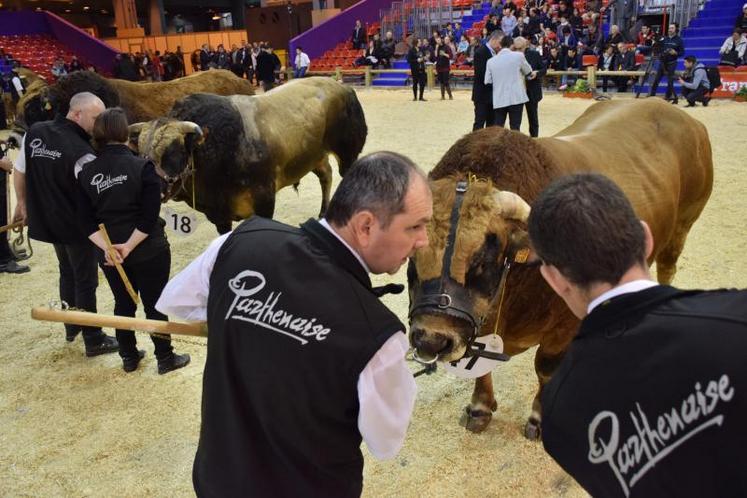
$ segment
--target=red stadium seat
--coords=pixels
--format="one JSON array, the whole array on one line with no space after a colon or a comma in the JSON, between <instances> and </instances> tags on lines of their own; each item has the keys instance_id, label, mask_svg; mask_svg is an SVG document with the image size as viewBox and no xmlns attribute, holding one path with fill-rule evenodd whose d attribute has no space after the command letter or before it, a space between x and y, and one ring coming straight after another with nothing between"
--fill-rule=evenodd
<instances>
[{"instance_id":1,"label":"red stadium seat","mask_svg":"<svg viewBox=\"0 0 747 498\"><path fill-rule=\"evenodd\" d=\"M589 66L596 65L598 61L598 60L597 56L593 55L584 55L582 58L582 64L584 67Z\"/></svg>"}]
</instances>

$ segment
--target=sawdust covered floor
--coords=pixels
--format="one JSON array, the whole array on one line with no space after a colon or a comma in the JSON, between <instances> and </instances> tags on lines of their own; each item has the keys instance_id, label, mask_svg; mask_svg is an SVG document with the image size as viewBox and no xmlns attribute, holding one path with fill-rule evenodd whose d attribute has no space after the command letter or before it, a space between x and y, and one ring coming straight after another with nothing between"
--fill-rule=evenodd
<instances>
[{"instance_id":1,"label":"sawdust covered floor","mask_svg":"<svg viewBox=\"0 0 747 498\"><path fill-rule=\"evenodd\" d=\"M38 243L31 274L0 276L0 496L182 497L192 495L191 467L198 436L202 375L205 356L204 341L177 342L177 351L190 353L194 360L188 368L158 377L150 339L138 333L139 343L148 353L136 374L124 374L117 354L86 360L80 338L70 345L64 341L61 325L35 322L28 317L30 308L57 297L56 262L51 246ZM499 407L488 430L478 436L467 432L457 423L472 391L472 382L456 380L443 373L418 378L419 395L414 417L402 452L392 461L378 462L366 455L364 496L444 497L465 496L584 496L583 490L545 455L540 444L526 441L521 433L536 385L530 352L517 357L494 372ZM685 288L747 287L747 240L742 221L747 208L744 173L745 157L739 146L747 135L747 105L715 101L708 107L687 110L707 125L713 146L716 172L714 194L690 236L674 284ZM455 92L455 100L442 102L430 91L428 103L412 102L410 91L359 91L370 130L365 152L388 149L408 155L424 168L430 170L454 141L471 129L472 109L468 91ZM289 188L280 193L276 213L278 219L295 225L318 213L321 191L312 174L302 181L298 195ZM554 133L574 120L591 102L548 95L540 106L542 136ZM204 249L216 233L202 216L195 234L184 239L170 234L173 255L172 272L177 272ZM113 299L103 277L98 290L99 311L111 314ZM404 295L387 298L387 303L405 320L408 299ZM185 204L172 204L168 207L184 213L190 210ZM404 270L393 280L405 282ZM377 277L379 284L391 279Z\"/></svg>"}]
</instances>

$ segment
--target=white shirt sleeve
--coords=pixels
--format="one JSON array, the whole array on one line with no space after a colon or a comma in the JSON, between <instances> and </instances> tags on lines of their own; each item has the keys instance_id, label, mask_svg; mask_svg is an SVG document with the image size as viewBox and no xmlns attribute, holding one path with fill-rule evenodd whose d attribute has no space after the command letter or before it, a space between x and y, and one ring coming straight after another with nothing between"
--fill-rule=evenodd
<instances>
[{"instance_id":1,"label":"white shirt sleeve","mask_svg":"<svg viewBox=\"0 0 747 498\"><path fill-rule=\"evenodd\" d=\"M486 65L486 69L485 73L484 84L488 85L493 83L490 60L489 60L487 64Z\"/></svg>"},{"instance_id":2,"label":"white shirt sleeve","mask_svg":"<svg viewBox=\"0 0 747 498\"><path fill-rule=\"evenodd\" d=\"M389 459L394 457L402 447L414 406L417 389L415 381L405 362L405 355L410 347L404 333L398 332L388 339L370 360L359 376L357 385L359 404L358 428L372 455L378 459Z\"/></svg>"},{"instance_id":3,"label":"white shirt sleeve","mask_svg":"<svg viewBox=\"0 0 747 498\"><path fill-rule=\"evenodd\" d=\"M25 133L21 140L20 149L19 153L16 158L14 165L14 169L20 173L25 174L26 172L25 144Z\"/></svg>"},{"instance_id":4,"label":"white shirt sleeve","mask_svg":"<svg viewBox=\"0 0 747 498\"><path fill-rule=\"evenodd\" d=\"M212 242L205 251L168 282L156 304L156 309L162 313L187 321L207 321L207 304L209 289L209 280L219 251L223 244L230 234L230 232L219 237Z\"/></svg>"},{"instance_id":5,"label":"white shirt sleeve","mask_svg":"<svg viewBox=\"0 0 747 498\"><path fill-rule=\"evenodd\" d=\"M19 77L13 77L12 80L11 80L20 98L24 95L24 89L21 81Z\"/></svg>"}]
</instances>

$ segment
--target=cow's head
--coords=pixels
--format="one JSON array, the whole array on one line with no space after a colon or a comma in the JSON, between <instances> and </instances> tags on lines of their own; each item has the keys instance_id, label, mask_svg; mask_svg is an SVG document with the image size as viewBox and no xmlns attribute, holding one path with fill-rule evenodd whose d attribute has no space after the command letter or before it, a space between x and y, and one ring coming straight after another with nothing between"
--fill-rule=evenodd
<instances>
[{"instance_id":1,"label":"cow's head","mask_svg":"<svg viewBox=\"0 0 747 498\"><path fill-rule=\"evenodd\" d=\"M204 140L205 133L196 123L168 118L159 118L159 119L147 122L136 123L129 126L130 140L130 145L139 155L150 158L156 166L157 171L167 182L172 184L188 172L194 148Z\"/></svg>"},{"instance_id":2,"label":"cow's head","mask_svg":"<svg viewBox=\"0 0 747 498\"><path fill-rule=\"evenodd\" d=\"M518 254L526 254L528 247L526 224L530 209L528 204L516 194L496 189L490 182L457 183L452 177L432 182L434 213L428 228L429 246L418 251L411 260L408 270L410 301L410 341L420 359L425 360L455 361L463 357L478 330L490 313L508 263L512 263Z\"/></svg>"},{"instance_id":3,"label":"cow's head","mask_svg":"<svg viewBox=\"0 0 747 498\"><path fill-rule=\"evenodd\" d=\"M54 119L54 111L49 99L49 88L44 81L39 80L30 84L23 96L19 101L16 107L16 115L11 132L11 140L16 142L16 146L20 144L19 138L23 136L31 125L37 122Z\"/></svg>"}]
</instances>

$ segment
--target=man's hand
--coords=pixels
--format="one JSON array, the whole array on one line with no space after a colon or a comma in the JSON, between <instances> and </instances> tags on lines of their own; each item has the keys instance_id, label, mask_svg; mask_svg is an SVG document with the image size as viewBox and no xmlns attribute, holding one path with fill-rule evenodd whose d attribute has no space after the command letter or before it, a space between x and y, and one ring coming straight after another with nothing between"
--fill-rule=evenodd
<instances>
[{"instance_id":1,"label":"man's hand","mask_svg":"<svg viewBox=\"0 0 747 498\"><path fill-rule=\"evenodd\" d=\"M679 83L682 84L686 82L680 77L678 80Z\"/></svg>"},{"instance_id":2,"label":"man's hand","mask_svg":"<svg viewBox=\"0 0 747 498\"><path fill-rule=\"evenodd\" d=\"M528 79L531 80L535 79L537 75L537 71L535 70L529 74Z\"/></svg>"},{"instance_id":3,"label":"man's hand","mask_svg":"<svg viewBox=\"0 0 747 498\"><path fill-rule=\"evenodd\" d=\"M13 224L18 221L22 221L26 225L27 212L25 203L18 202L16 206L12 220Z\"/></svg>"},{"instance_id":4,"label":"man's hand","mask_svg":"<svg viewBox=\"0 0 747 498\"><path fill-rule=\"evenodd\" d=\"M122 244L116 244L112 246L116 251L119 257L119 263L123 262L132 251L134 249L126 243Z\"/></svg>"}]
</instances>

